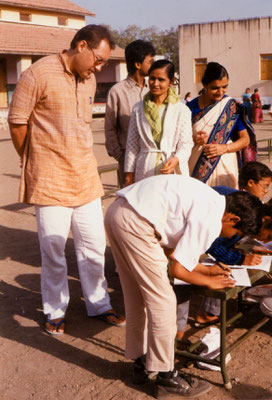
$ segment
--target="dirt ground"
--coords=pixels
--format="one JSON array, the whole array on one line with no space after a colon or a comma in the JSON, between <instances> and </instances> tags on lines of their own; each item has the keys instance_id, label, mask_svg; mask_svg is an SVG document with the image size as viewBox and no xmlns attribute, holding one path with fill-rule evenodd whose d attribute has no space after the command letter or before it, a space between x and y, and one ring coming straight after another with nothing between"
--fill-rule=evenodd
<instances>
[{"instance_id":1,"label":"dirt ground","mask_svg":"<svg viewBox=\"0 0 272 400\"><path fill-rule=\"evenodd\" d=\"M67 243L68 275L71 298L67 314L67 322L66 333L59 337L52 337L44 332L44 316L42 312L40 285L40 276L41 264L34 211L33 207L18 203L17 198L20 170L18 157L13 149L5 122L0 121L0 182L1 186L0 209L0 265L1 269L0 292L1 299L0 348L0 374L1 400L111 400L147 400L153 398L153 385L136 386L131 383L131 362L124 359L125 329L111 326L92 318L87 318L85 310L71 236ZM208 380L213 384L212 390L200 398L204 400L238 399L242 400L257 399L272 399L272 364L271 360L272 348L272 323L271 321L233 351L227 369L233 383L232 391L227 391L223 388L220 372L206 371L194 367L184 370ZM107 247L106 258L106 272L112 304L117 311L124 312L123 300L119 279L114 270L114 264L109 247ZM94 122L94 131L95 151L100 166L114 162L105 152L102 121ZM261 314L256 306L247 319L230 328L230 342L246 331L247 323ZM269 137L272 132L272 123L268 118L258 129L258 138ZM116 178L113 172L102 178L106 188L116 184ZM194 333L191 324L199 299L195 298L188 327L190 335ZM104 211L114 199L103 200ZM204 330L197 335L203 336Z\"/></svg>"}]
</instances>

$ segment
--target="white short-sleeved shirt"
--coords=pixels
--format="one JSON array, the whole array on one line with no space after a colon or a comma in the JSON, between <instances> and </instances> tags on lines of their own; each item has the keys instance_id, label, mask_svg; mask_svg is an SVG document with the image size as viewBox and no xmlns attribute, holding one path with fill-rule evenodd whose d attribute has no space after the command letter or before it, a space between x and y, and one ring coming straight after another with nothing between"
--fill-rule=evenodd
<instances>
[{"instance_id":1,"label":"white short-sleeved shirt","mask_svg":"<svg viewBox=\"0 0 272 400\"><path fill-rule=\"evenodd\" d=\"M125 197L133 209L152 224L161 237L161 246L175 249L174 254L175 259L189 271L193 270L197 265L200 255L204 253L210 246L215 239L219 236L222 228L222 219L225 209L225 196L220 195L210 187L193 178L180 175L158 175L140 181L117 192L117 196Z\"/></svg>"}]
</instances>

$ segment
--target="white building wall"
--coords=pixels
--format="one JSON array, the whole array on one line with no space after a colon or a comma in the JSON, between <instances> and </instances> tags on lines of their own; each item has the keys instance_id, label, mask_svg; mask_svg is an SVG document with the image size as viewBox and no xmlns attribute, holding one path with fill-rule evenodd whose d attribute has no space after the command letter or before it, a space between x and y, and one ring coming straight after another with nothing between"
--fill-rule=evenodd
<instances>
[{"instance_id":1,"label":"white building wall","mask_svg":"<svg viewBox=\"0 0 272 400\"><path fill-rule=\"evenodd\" d=\"M68 15L62 14L61 13L55 14L51 12L46 12L35 10L24 9L20 8L16 9L2 8L1 6L1 16L0 20L12 22L18 22L28 24L34 24L48 26L64 26L62 25L58 25L58 16L67 16L67 25L65 25L66 28L79 29L85 26L85 17ZM20 12L31 13L31 22L20 21Z\"/></svg>"},{"instance_id":2,"label":"white building wall","mask_svg":"<svg viewBox=\"0 0 272 400\"><path fill-rule=\"evenodd\" d=\"M243 20L216 22L202 24L188 25L180 25L179 30L180 81L181 93L183 95L190 91L195 97L203 85L195 83L194 62L195 58L207 58L207 62L214 61L218 62L226 67L230 77L229 94L235 97L240 98L246 87L253 89L258 87L261 97L272 97L272 80L260 80L260 54L272 54L272 17Z\"/></svg>"}]
</instances>

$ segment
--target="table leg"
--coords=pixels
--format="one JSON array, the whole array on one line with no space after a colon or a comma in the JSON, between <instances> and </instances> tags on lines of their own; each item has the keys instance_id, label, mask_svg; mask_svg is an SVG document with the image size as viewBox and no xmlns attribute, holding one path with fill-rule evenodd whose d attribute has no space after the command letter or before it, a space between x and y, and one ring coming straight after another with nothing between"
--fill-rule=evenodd
<instances>
[{"instance_id":1,"label":"table leg","mask_svg":"<svg viewBox=\"0 0 272 400\"><path fill-rule=\"evenodd\" d=\"M225 300L221 300L221 312L220 319L221 317L220 330L220 350L221 348L220 355L220 360L221 372L224 384L224 387L229 390L233 387L228 377L226 367L226 327L226 308L227 301Z\"/></svg>"},{"instance_id":2,"label":"table leg","mask_svg":"<svg viewBox=\"0 0 272 400\"><path fill-rule=\"evenodd\" d=\"M268 149L269 163L271 159L271 157L272 147L271 149L272 145L271 147L272 142L271 139L268 139Z\"/></svg>"}]
</instances>

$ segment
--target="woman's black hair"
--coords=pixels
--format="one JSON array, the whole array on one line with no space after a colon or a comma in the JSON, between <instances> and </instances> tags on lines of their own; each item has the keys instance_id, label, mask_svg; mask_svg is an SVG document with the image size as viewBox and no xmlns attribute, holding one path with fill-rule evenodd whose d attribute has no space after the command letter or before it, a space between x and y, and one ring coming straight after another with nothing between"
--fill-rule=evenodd
<instances>
[{"instance_id":1,"label":"woman's black hair","mask_svg":"<svg viewBox=\"0 0 272 400\"><path fill-rule=\"evenodd\" d=\"M213 81L216 80L220 80L224 77L230 78L229 77L228 73L224 66L216 62L209 62L205 70L202 78L202 82L203 86L207 85Z\"/></svg>"},{"instance_id":2,"label":"woman's black hair","mask_svg":"<svg viewBox=\"0 0 272 400\"><path fill-rule=\"evenodd\" d=\"M150 75L152 71L156 70L157 69L162 69L162 68L166 70L167 75L171 82L173 80L175 72L175 68L173 63L172 62L168 60L162 59L163 60L158 60L153 63L148 72L148 75Z\"/></svg>"},{"instance_id":3,"label":"woman's black hair","mask_svg":"<svg viewBox=\"0 0 272 400\"><path fill-rule=\"evenodd\" d=\"M187 92L185 96L184 95L184 100L186 100L186 98L187 98L190 93L191 95L191 92Z\"/></svg>"},{"instance_id":4,"label":"woman's black hair","mask_svg":"<svg viewBox=\"0 0 272 400\"><path fill-rule=\"evenodd\" d=\"M256 236L259 232L261 228L262 224L262 219L264 215L264 206L260 200L255 196L247 192L237 191L226 196L226 207L225 211L233 214L239 217L240 221L236 223L234 227L240 230L244 236Z\"/></svg>"},{"instance_id":5,"label":"woman's black hair","mask_svg":"<svg viewBox=\"0 0 272 400\"><path fill-rule=\"evenodd\" d=\"M269 167L264 164L261 163L256 161L252 161L247 163L243 165L239 172L239 186L242 190L243 189L247 186L249 180L251 179L256 183L260 181L261 179L269 177L272 179L272 172Z\"/></svg>"}]
</instances>

